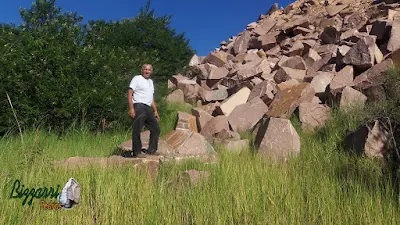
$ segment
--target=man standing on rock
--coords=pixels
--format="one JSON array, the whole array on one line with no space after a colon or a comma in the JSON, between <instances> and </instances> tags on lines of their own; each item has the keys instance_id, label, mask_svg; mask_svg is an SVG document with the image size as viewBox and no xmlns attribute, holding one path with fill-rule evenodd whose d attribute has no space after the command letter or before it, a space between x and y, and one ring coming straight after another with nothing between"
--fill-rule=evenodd
<instances>
[{"instance_id":1,"label":"man standing on rock","mask_svg":"<svg viewBox=\"0 0 400 225\"><path fill-rule=\"evenodd\" d=\"M141 133L143 126L150 130L150 135L149 146L145 153L150 154L156 154L160 132L158 121L160 119L154 99L154 87L153 82L150 78L153 69L151 64L144 64L142 67L141 75L134 76L130 83L128 93L129 113L132 120L132 145L133 157L143 157L146 155L142 152Z\"/></svg>"}]
</instances>

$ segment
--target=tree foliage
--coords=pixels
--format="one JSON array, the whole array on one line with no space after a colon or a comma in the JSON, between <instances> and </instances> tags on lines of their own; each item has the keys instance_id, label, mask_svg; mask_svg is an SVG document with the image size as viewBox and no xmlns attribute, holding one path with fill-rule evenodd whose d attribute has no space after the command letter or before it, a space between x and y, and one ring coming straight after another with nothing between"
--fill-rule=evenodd
<instances>
[{"instance_id":1,"label":"tree foliage","mask_svg":"<svg viewBox=\"0 0 400 225\"><path fill-rule=\"evenodd\" d=\"M7 24L0 25L0 92L0 134L17 126L15 115L22 127L43 126L49 129L62 130L74 124L84 124L94 129L98 128L103 120L118 122L127 122L127 110L126 93L129 82L133 75L139 74L141 65L145 63L153 63L155 78L165 78L175 74L187 64L194 52L190 47L187 39L170 27L171 16L156 17L149 0L145 7L141 8L138 15L132 18L114 22L101 20L93 21L83 24L83 17L74 12L64 13L56 4L55 0L36 0L30 9L21 9L20 13L23 23L18 26ZM7 98L9 94L13 109Z\"/></svg>"}]
</instances>

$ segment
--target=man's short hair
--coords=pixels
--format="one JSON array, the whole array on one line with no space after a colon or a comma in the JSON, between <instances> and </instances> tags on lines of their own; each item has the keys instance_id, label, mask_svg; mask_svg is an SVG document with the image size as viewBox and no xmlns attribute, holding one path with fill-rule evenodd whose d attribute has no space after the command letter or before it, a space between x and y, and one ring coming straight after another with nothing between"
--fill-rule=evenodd
<instances>
[{"instance_id":1,"label":"man's short hair","mask_svg":"<svg viewBox=\"0 0 400 225\"><path fill-rule=\"evenodd\" d=\"M149 66L152 71L153 69L153 68L151 64L143 64L142 69L142 70L146 67L144 66Z\"/></svg>"}]
</instances>

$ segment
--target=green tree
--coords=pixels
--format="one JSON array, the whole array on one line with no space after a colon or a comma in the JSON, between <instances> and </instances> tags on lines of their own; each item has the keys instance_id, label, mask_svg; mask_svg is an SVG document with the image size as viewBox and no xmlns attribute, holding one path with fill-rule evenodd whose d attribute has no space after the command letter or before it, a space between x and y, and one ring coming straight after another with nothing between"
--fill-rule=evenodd
<instances>
[{"instance_id":1,"label":"green tree","mask_svg":"<svg viewBox=\"0 0 400 225\"><path fill-rule=\"evenodd\" d=\"M159 17L155 17L154 9L150 9L150 1L147 1L146 5L140 9L139 14L133 18L115 22L107 23L103 20L97 21L90 21L86 28L88 32L87 39L87 43L96 46L105 46L120 47L130 51L139 52L142 57L141 62L148 62L154 64L154 74L161 77L169 77L175 74L188 63L191 57L196 52L189 46L189 41L184 37L185 33L177 34L175 29L170 28L171 15Z\"/></svg>"},{"instance_id":2,"label":"green tree","mask_svg":"<svg viewBox=\"0 0 400 225\"><path fill-rule=\"evenodd\" d=\"M183 34L178 34L169 27L171 16L158 17L154 16L154 10L150 10L150 0L140 11L138 15L134 18L113 22L107 22L103 20L91 21L87 24L82 24L83 18L76 13L63 13L54 0L36 0L29 9L20 9L23 24L16 26L6 24L0 25L0 77L2 81L0 85L0 133L17 126L14 117L15 112L22 126L26 127L42 125L49 129L63 130L74 124L82 124L93 129L99 128L102 120L121 122L129 126L127 113L126 92L129 82L133 75L138 74L143 63L152 63L155 69L154 73L155 77L168 77L174 74L181 68L187 64L193 52ZM11 110L6 94L10 95L15 111Z\"/></svg>"},{"instance_id":3,"label":"green tree","mask_svg":"<svg viewBox=\"0 0 400 225\"><path fill-rule=\"evenodd\" d=\"M75 72L79 65L77 63L82 36L82 32L79 26L82 18L70 13L61 13L60 8L55 6L55 0L37 0L29 10L21 9L20 11L23 22L19 27L12 30L8 27L2 27L2 39L9 47L0 52L3 56L4 70L0 72L7 84L1 91L9 93L17 113L23 125L46 124L52 126L63 126L67 118L71 116L71 94L76 92L80 79ZM8 110L8 122L1 127L8 127L16 121L10 121L11 115Z\"/></svg>"}]
</instances>

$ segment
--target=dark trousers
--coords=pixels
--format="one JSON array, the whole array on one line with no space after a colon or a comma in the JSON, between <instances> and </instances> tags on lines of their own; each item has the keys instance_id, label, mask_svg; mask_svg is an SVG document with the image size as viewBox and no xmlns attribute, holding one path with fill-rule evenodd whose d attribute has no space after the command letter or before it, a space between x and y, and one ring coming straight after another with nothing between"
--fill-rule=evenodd
<instances>
[{"instance_id":1,"label":"dark trousers","mask_svg":"<svg viewBox=\"0 0 400 225\"><path fill-rule=\"evenodd\" d=\"M147 150L147 154L152 154L156 152L158 148L158 143L160 132L159 124L155 117L153 109L149 106L145 104L141 103L134 103L135 116L132 125L133 130L132 131L132 146L133 154L136 155L140 154L142 148L141 137L141 132L144 125L149 131L150 129L150 134L149 147Z\"/></svg>"}]
</instances>

